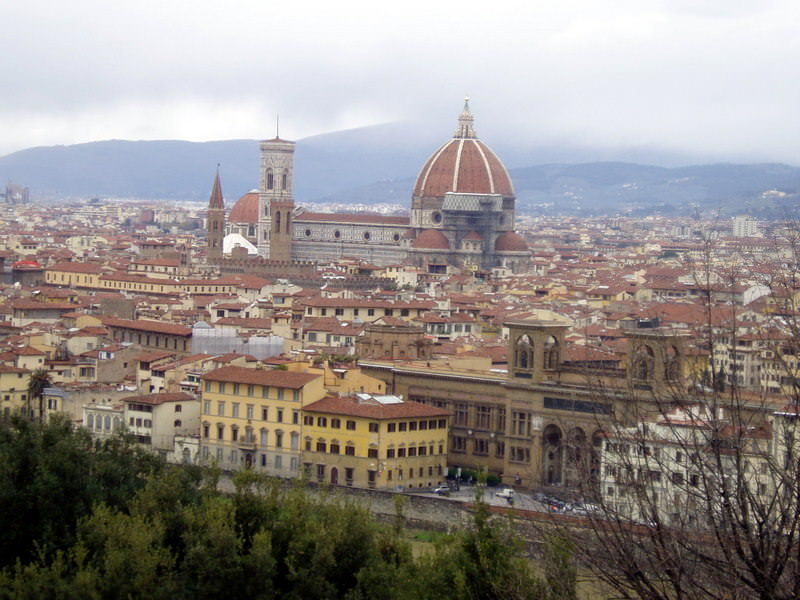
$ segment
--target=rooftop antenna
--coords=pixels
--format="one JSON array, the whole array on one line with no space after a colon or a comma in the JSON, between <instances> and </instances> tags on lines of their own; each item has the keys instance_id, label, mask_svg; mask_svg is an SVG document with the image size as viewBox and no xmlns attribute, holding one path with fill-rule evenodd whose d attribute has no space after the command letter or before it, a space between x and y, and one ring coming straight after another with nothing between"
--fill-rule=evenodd
<instances>
[{"instance_id":1,"label":"rooftop antenna","mask_svg":"<svg viewBox=\"0 0 800 600\"><path fill-rule=\"evenodd\" d=\"M279 139L279 114L276 114L276 139Z\"/></svg>"}]
</instances>

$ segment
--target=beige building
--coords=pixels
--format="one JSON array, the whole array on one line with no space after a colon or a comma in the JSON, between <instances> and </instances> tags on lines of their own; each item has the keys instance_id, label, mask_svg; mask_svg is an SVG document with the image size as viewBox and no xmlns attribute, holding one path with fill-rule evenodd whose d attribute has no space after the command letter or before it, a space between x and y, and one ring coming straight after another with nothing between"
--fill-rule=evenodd
<instances>
[{"instance_id":1,"label":"beige building","mask_svg":"<svg viewBox=\"0 0 800 600\"><path fill-rule=\"evenodd\" d=\"M285 477L300 477L301 433L301 410L303 405L316 401L325 396L322 375L275 369L263 369L229 366L214 370L202 376L201 459L207 462L214 461L223 469L235 469L247 466L271 475Z\"/></svg>"},{"instance_id":2,"label":"beige building","mask_svg":"<svg viewBox=\"0 0 800 600\"><path fill-rule=\"evenodd\" d=\"M404 400L395 396L377 396L369 394L357 394L353 396L328 396L303 408L303 452L302 457L305 476L308 480L339 485L401 491L419 488L430 488L443 481L447 473L447 432L449 411Z\"/></svg>"}]
</instances>

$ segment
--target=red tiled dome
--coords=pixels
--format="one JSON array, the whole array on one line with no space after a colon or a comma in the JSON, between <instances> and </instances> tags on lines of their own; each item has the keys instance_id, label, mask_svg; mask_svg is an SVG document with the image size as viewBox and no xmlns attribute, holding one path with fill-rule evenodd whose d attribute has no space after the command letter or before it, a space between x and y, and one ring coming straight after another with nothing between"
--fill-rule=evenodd
<instances>
[{"instance_id":1,"label":"red tiled dome","mask_svg":"<svg viewBox=\"0 0 800 600\"><path fill-rule=\"evenodd\" d=\"M472 230L463 238L464 240L473 241L482 241L484 237L477 232L473 230Z\"/></svg>"},{"instance_id":2,"label":"red tiled dome","mask_svg":"<svg viewBox=\"0 0 800 600\"><path fill-rule=\"evenodd\" d=\"M448 240L441 231L434 229L427 229L422 231L412 243L412 247L418 249L445 250L449 250L450 246Z\"/></svg>"},{"instance_id":3,"label":"red tiled dome","mask_svg":"<svg viewBox=\"0 0 800 600\"><path fill-rule=\"evenodd\" d=\"M527 242L519 235L510 231L508 231L501 234L496 238L495 245L495 251L512 251L525 252L529 250Z\"/></svg>"},{"instance_id":4,"label":"red tiled dome","mask_svg":"<svg viewBox=\"0 0 800 600\"><path fill-rule=\"evenodd\" d=\"M448 192L487 194L501 194L505 196L514 196L513 187L506 168L492 150L477 138L472 125L473 118L467 104L459 118L459 126L454 137L438 149L427 161L418 175L413 194L418 197L439 197Z\"/></svg>"},{"instance_id":5,"label":"red tiled dome","mask_svg":"<svg viewBox=\"0 0 800 600\"><path fill-rule=\"evenodd\" d=\"M232 223L238 223L257 224L259 215L259 195L257 191L253 190L242 196L234 205L230 213L229 220Z\"/></svg>"}]
</instances>

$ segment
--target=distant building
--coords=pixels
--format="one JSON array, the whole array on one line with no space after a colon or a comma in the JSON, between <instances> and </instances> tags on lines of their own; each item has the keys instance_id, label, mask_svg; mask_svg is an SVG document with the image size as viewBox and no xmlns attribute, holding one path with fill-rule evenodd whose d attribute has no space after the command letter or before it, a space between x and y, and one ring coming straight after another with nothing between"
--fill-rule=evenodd
<instances>
[{"instance_id":1,"label":"distant building","mask_svg":"<svg viewBox=\"0 0 800 600\"><path fill-rule=\"evenodd\" d=\"M738 216L733 219L733 230L732 232L734 237L755 237L759 235L759 224L758 220L751 216Z\"/></svg>"},{"instance_id":2,"label":"distant building","mask_svg":"<svg viewBox=\"0 0 800 600\"><path fill-rule=\"evenodd\" d=\"M29 196L29 188L16 184L9 183L6 187L4 193L0 196L0 200L8 204L21 204L28 203L30 199Z\"/></svg>"},{"instance_id":3,"label":"distant building","mask_svg":"<svg viewBox=\"0 0 800 600\"><path fill-rule=\"evenodd\" d=\"M208 235L208 258L213 264L233 259L257 261L254 249L262 261L330 261L348 257L383 266L406 262L433 273L445 273L453 267L472 272L503 268L518 272L527 270L530 258L527 242L514 231L515 199L512 183L506 168L492 150L477 137L468 103L464 105L454 135L432 154L422 167L412 192L411 217L359 213L339 214L315 213L295 208L292 191L294 143L277 138L261 142L260 189L248 192L235 203L225 228L231 243L223 243L219 236L224 215L217 178L209 203Z\"/></svg>"}]
</instances>

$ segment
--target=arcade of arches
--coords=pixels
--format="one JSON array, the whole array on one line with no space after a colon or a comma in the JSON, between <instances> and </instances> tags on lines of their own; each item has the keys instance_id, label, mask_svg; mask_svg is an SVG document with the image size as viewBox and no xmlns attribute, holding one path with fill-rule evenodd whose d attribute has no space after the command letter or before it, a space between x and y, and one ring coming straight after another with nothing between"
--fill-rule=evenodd
<instances>
[{"instance_id":1,"label":"arcade of arches","mask_svg":"<svg viewBox=\"0 0 800 600\"><path fill-rule=\"evenodd\" d=\"M470 469L486 468L489 472L501 475L504 484L531 489L555 487L586 490L586 485L599 475L599 455L611 414L620 410L631 394L640 393L647 398L659 386L671 384L680 376L683 356L681 340L663 333L631 334L628 368L602 367L602 385L617 392L609 395L596 385L589 385L585 366L570 363L564 355L565 338L569 325L555 322L519 321L505 323L509 331L507 371L461 371L439 362L395 362L375 356L360 363L365 374L385 380L387 392L402 395L409 399L449 410L452 416L449 437L448 465Z\"/></svg>"}]
</instances>

